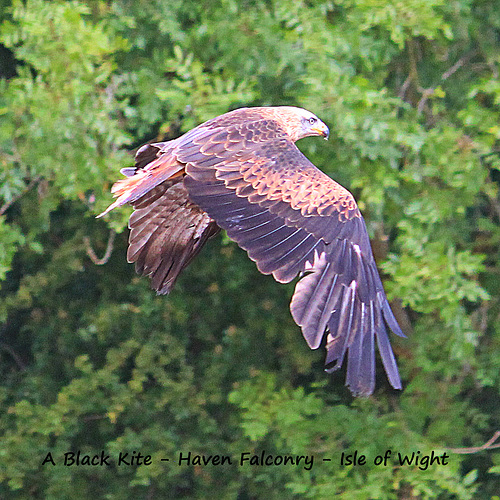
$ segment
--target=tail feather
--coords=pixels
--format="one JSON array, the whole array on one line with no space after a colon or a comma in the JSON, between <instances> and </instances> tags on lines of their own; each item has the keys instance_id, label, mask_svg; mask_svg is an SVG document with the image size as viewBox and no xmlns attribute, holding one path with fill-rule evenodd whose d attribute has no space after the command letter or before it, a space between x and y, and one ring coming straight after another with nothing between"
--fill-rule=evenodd
<instances>
[{"instance_id":1,"label":"tail feather","mask_svg":"<svg viewBox=\"0 0 500 500\"><path fill-rule=\"evenodd\" d=\"M162 155L150 163L147 168L136 170L132 176L130 170L126 170L125 174L127 177L119 180L112 186L111 191L116 199L106 210L97 216L98 219L117 207L129 203L133 203L154 188L166 180L183 175L184 165L178 162L174 155Z\"/></svg>"}]
</instances>

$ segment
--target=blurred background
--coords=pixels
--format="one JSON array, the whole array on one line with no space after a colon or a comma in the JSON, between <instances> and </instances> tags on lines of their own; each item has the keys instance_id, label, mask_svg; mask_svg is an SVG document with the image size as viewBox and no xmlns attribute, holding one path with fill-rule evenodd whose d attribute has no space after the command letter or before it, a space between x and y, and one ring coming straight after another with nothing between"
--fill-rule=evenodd
<instances>
[{"instance_id":1,"label":"blurred background","mask_svg":"<svg viewBox=\"0 0 500 500\"><path fill-rule=\"evenodd\" d=\"M0 1L0 497L57 499L194 498L249 499L315 498L374 499L498 499L499 454L494 449L476 450L500 430L500 79L500 8L496 0L110 0L64 1ZM283 286L258 273L253 262L224 235L214 238L184 273L169 297L157 296L125 260L129 209L124 207L99 220L94 219L112 200L109 190L122 168L134 162L130 153L146 141L173 139L201 122L232 109L249 105L301 105L330 125L330 142L307 138L297 144L314 163L353 192L364 215L387 293L407 339L391 337L404 383L404 391L391 390L378 360L376 393L368 399L353 399L344 386L345 370L330 376L323 372L324 350L310 351L288 310L293 284ZM171 461L180 453L239 456L242 451L315 456L314 467L200 466L179 466ZM60 458L72 449L91 454L140 451L152 455L153 465L137 467L63 467ZM448 466L375 466L372 458L387 451L450 454ZM357 451L369 457L365 466L340 466L341 453ZM50 451L57 465L41 463Z\"/></svg>"}]
</instances>

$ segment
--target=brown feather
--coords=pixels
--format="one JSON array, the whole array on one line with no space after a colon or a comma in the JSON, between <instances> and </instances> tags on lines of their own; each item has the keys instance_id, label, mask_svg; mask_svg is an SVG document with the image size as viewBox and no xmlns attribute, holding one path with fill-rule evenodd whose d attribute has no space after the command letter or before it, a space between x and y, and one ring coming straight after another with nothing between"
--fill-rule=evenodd
<instances>
[{"instance_id":1,"label":"brown feather","mask_svg":"<svg viewBox=\"0 0 500 500\"><path fill-rule=\"evenodd\" d=\"M112 189L117 199L104 213L124 203L132 203L136 211L130 218L129 261L136 263L137 272L152 276L152 286L161 293L167 293L181 272L210 236L221 228L246 251L262 273L272 274L277 281L288 282L300 274L290 306L292 315L311 348L318 348L326 335L327 363L330 371L339 368L347 354L347 384L354 394L369 394L374 391L375 375L374 352L376 342L392 387L401 388L398 371L386 331L385 323L398 335L403 335L388 304L375 264L364 222L352 194L318 169L299 151L293 142L307 135L328 135L328 129L321 122L313 128L307 129L311 113L292 107L243 108L212 119L173 141L146 145L137 151L135 169L126 169L127 178L117 182Z\"/></svg>"},{"instance_id":2,"label":"brown feather","mask_svg":"<svg viewBox=\"0 0 500 500\"><path fill-rule=\"evenodd\" d=\"M181 271L187 266L202 247L209 237L217 233L219 229L213 220L198 207L189 201L182 178L178 177L167 181L155 188L156 192L154 197L147 194L134 203L135 210L129 221L130 232L127 259L130 263L135 262L137 271L143 275L149 275L152 279L152 285L160 294L169 293Z\"/></svg>"}]
</instances>

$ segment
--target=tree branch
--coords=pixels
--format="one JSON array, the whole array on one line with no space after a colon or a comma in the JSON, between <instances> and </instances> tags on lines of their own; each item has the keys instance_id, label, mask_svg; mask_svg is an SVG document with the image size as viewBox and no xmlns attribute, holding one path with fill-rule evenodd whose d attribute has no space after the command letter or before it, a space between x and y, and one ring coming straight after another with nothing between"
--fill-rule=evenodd
<instances>
[{"instance_id":1,"label":"tree branch","mask_svg":"<svg viewBox=\"0 0 500 500\"><path fill-rule=\"evenodd\" d=\"M454 453L463 454L471 454L486 450L497 449L495 448L500 448L500 443L495 443L500 436L500 431L496 431L492 437L486 443L481 446L477 447L461 448L448 448L448 450Z\"/></svg>"},{"instance_id":2,"label":"tree branch","mask_svg":"<svg viewBox=\"0 0 500 500\"><path fill-rule=\"evenodd\" d=\"M89 237L85 236L83 240L86 251L87 254L94 264L99 265L106 264L110 257L113 250L113 247L116 234L115 230L111 230L109 236L104 256L100 260L96 255L91 245Z\"/></svg>"},{"instance_id":3,"label":"tree branch","mask_svg":"<svg viewBox=\"0 0 500 500\"><path fill-rule=\"evenodd\" d=\"M441 82L445 81L450 77L472 58L475 55L476 51L471 51L463 56L451 66L448 70L443 73L441 77ZM418 90L423 94L417 106L418 114L421 114L428 98L433 95L438 85L428 88L419 88Z\"/></svg>"},{"instance_id":4,"label":"tree branch","mask_svg":"<svg viewBox=\"0 0 500 500\"><path fill-rule=\"evenodd\" d=\"M26 370L26 366L19 355L8 345L7 344L2 342L1 344L0 342L0 348L10 354L21 371L22 371Z\"/></svg>"},{"instance_id":5,"label":"tree branch","mask_svg":"<svg viewBox=\"0 0 500 500\"><path fill-rule=\"evenodd\" d=\"M41 176L35 176L30 182L23 191L22 191L16 195L10 200L5 203L1 208L0 206L0 215L3 215L8 208L20 198L29 191L41 180Z\"/></svg>"},{"instance_id":6,"label":"tree branch","mask_svg":"<svg viewBox=\"0 0 500 500\"><path fill-rule=\"evenodd\" d=\"M398 96L400 99L404 99L405 96L412 79L411 75L408 75L400 89Z\"/></svg>"}]
</instances>

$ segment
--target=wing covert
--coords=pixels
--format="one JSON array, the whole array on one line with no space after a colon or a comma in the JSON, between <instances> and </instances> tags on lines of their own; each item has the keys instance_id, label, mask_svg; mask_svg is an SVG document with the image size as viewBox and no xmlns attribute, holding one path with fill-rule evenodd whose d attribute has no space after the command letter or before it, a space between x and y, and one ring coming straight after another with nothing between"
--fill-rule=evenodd
<instances>
[{"instance_id":1,"label":"wing covert","mask_svg":"<svg viewBox=\"0 0 500 500\"><path fill-rule=\"evenodd\" d=\"M403 335L391 311L376 267L364 221L351 194L312 164L291 141L280 138L260 144L255 138L251 143L240 141L240 150L234 149L227 156L223 147L200 147L186 155L178 155L179 161L186 162L184 183L192 201L203 209L255 261L261 273L272 274L278 282L288 282L300 274L290 306L293 318L300 327L309 346L314 349L320 346L326 334L327 368L330 372L340 368L346 355L348 367L346 383L354 394L369 394L373 392L375 380L375 339L391 385L401 389L401 382L386 330L386 323L397 335ZM222 133L218 135L219 144L228 140Z\"/></svg>"}]
</instances>

